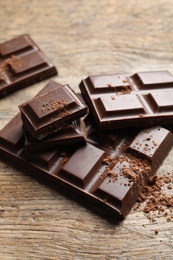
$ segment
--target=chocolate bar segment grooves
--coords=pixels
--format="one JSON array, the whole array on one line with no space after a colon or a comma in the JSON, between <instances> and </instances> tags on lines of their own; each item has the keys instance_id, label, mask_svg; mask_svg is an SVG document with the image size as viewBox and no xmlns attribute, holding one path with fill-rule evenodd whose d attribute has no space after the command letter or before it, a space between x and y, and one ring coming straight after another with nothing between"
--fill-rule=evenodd
<instances>
[{"instance_id":1,"label":"chocolate bar segment grooves","mask_svg":"<svg viewBox=\"0 0 173 260\"><path fill-rule=\"evenodd\" d=\"M26 129L24 129L25 149L26 151L31 152L41 151L54 148L60 145L65 146L71 145L75 145L78 143L85 143L87 138L86 133L85 124L81 117L78 119L73 121L72 123L65 127L61 130L48 136L40 141L39 140L34 138L28 133ZM35 96L41 95L47 92L62 86L64 85L54 81L50 81L44 88L40 90L38 94ZM17 124L20 129L21 127L22 134L23 136L23 123L21 117L21 113L19 112L14 119L14 126L17 121ZM13 138L10 132L9 133L9 139Z\"/></svg>"},{"instance_id":2,"label":"chocolate bar segment grooves","mask_svg":"<svg viewBox=\"0 0 173 260\"><path fill-rule=\"evenodd\" d=\"M103 133L98 131L93 125L89 119L86 122L88 134L88 141L83 145L64 147L59 147L45 151L31 153L25 150L25 143L22 122L19 114L8 123L0 132L0 151L1 157L20 168L24 167L28 173L32 172L34 176L44 179L52 181L59 187L59 185L71 193L75 193L77 198L80 202L83 197L88 201L88 205L93 208L102 212L109 213L121 219L127 215L136 201L139 193L147 181L148 177L152 176L161 164L173 145L173 135L167 130L160 127L149 128L135 133L128 131L124 132L121 137L114 131L106 134L108 139L112 141L111 146L105 147L103 137Z\"/></svg>"},{"instance_id":3,"label":"chocolate bar segment grooves","mask_svg":"<svg viewBox=\"0 0 173 260\"><path fill-rule=\"evenodd\" d=\"M4 96L22 88L50 77L57 75L57 71L55 67L51 62L35 43L30 37L29 35L22 35L9 41L0 44L0 97Z\"/></svg>"},{"instance_id":4,"label":"chocolate bar segment grooves","mask_svg":"<svg viewBox=\"0 0 173 260\"><path fill-rule=\"evenodd\" d=\"M133 76L127 77L122 74L119 74L91 76L81 81L79 86L83 96L100 130L106 130L118 128L133 127L149 127L155 125L164 125L169 124L172 119L173 121L173 107L172 103L173 95L173 77L169 71L155 71L151 72L142 72L134 74Z\"/></svg>"},{"instance_id":5,"label":"chocolate bar segment grooves","mask_svg":"<svg viewBox=\"0 0 173 260\"><path fill-rule=\"evenodd\" d=\"M88 111L87 107L77 94L71 89L69 85L57 85L56 88L36 97L33 99L20 105L19 108L21 112L21 116L24 124L24 126L31 135L32 136L37 139L41 139L45 137L54 132L60 130L76 119L77 119L85 115Z\"/></svg>"}]
</instances>

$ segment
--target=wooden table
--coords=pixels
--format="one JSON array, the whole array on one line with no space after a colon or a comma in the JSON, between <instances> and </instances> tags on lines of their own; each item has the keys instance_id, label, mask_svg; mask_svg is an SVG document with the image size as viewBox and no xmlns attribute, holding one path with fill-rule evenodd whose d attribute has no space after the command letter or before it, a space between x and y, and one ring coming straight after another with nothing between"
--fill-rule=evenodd
<instances>
[{"instance_id":1,"label":"wooden table","mask_svg":"<svg viewBox=\"0 0 173 260\"><path fill-rule=\"evenodd\" d=\"M144 1L128 0L91 0L83 1L77 0L65 1L55 0L43 1L33 0L28 1L14 0L0 0L0 42L7 40L24 33L29 33L55 64L59 71L59 76L53 79L63 84L68 83L76 90L81 79L91 74L112 73L121 71L129 75L139 71L162 69L168 69L173 73L173 0ZM4 162L0 160L0 259L117 259L173 259L173 222L168 222L163 218L157 219L156 223L151 223L146 217L142 211L132 211L121 224L113 224L67 197L34 179ZM10 95L0 100L0 130L18 111L18 105L34 96L48 81L47 80ZM162 171L172 170L173 150L161 168ZM155 230L159 230L159 234L155 234Z\"/></svg>"}]
</instances>

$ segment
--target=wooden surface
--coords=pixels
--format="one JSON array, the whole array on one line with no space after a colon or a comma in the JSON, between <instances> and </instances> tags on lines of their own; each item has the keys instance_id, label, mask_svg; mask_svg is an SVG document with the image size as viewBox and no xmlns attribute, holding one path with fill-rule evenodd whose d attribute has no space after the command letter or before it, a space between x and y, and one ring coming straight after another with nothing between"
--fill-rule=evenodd
<instances>
[{"instance_id":1,"label":"wooden surface","mask_svg":"<svg viewBox=\"0 0 173 260\"><path fill-rule=\"evenodd\" d=\"M28 1L16 0L0 0L0 42L7 40L24 33L29 33L52 60L58 68L59 76L54 78L61 83L68 83L76 90L81 79L91 74L111 73L120 71L130 74L140 71L159 69L169 69L173 74L173 0L144 1L128 0L89 0L85 1L75 0L41 0L32 0ZM25 174L0 160L0 259L107 259L173 259L173 222L166 222L165 218L157 219L155 224L148 220L142 211L131 212L121 224L114 224L82 206L76 202ZM0 130L18 111L18 105L34 96L48 81L48 80L17 92L5 98L0 101ZM163 172L172 171L172 161L173 152L171 152L161 169ZM159 230L159 234L155 235L155 230Z\"/></svg>"}]
</instances>

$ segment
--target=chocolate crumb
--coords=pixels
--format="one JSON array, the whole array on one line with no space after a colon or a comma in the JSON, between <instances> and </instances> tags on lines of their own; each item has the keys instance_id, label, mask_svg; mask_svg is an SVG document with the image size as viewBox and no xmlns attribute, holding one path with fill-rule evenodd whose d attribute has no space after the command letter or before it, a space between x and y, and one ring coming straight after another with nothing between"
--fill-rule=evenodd
<instances>
[{"instance_id":1,"label":"chocolate crumb","mask_svg":"<svg viewBox=\"0 0 173 260\"><path fill-rule=\"evenodd\" d=\"M138 203L134 208L135 211L141 207L147 218L152 222L153 222L157 219L155 218L165 217L167 222L171 221L173 202L173 195L171 195L164 193L163 186L168 184L167 188L169 189L173 188L172 187L170 183L172 181L170 177L170 174L165 174L162 176L158 176L156 175L151 178L149 178L148 183L144 188L140 194L138 199Z\"/></svg>"},{"instance_id":2,"label":"chocolate crumb","mask_svg":"<svg viewBox=\"0 0 173 260\"><path fill-rule=\"evenodd\" d=\"M118 161L116 159L110 156L105 156L107 157L103 158L103 162L102 160L103 164L109 165L107 164L114 163L114 164Z\"/></svg>"},{"instance_id":3,"label":"chocolate crumb","mask_svg":"<svg viewBox=\"0 0 173 260\"><path fill-rule=\"evenodd\" d=\"M159 232L159 230L157 228L155 231L155 234L158 234Z\"/></svg>"},{"instance_id":4,"label":"chocolate crumb","mask_svg":"<svg viewBox=\"0 0 173 260\"><path fill-rule=\"evenodd\" d=\"M169 184L167 187L168 189L172 189L172 185Z\"/></svg>"},{"instance_id":5,"label":"chocolate crumb","mask_svg":"<svg viewBox=\"0 0 173 260\"><path fill-rule=\"evenodd\" d=\"M129 82L126 80L121 81L124 83L125 83Z\"/></svg>"},{"instance_id":6,"label":"chocolate crumb","mask_svg":"<svg viewBox=\"0 0 173 260\"><path fill-rule=\"evenodd\" d=\"M131 181L135 180L136 179L136 175L129 169L126 168L122 170L123 175L129 179Z\"/></svg>"}]
</instances>

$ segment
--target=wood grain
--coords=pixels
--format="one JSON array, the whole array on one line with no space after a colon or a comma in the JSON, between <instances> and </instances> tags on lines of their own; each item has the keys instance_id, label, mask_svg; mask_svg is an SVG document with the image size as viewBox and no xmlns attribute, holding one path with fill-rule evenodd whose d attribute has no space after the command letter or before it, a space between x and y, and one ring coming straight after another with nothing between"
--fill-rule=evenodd
<instances>
[{"instance_id":1,"label":"wood grain","mask_svg":"<svg viewBox=\"0 0 173 260\"><path fill-rule=\"evenodd\" d=\"M16 0L0 0L0 43L23 33L29 33L55 64L59 71L59 76L54 78L61 83L68 83L76 90L81 79L91 74L109 73L121 71L131 75L137 71L160 69L168 69L173 73L173 0L144 1L128 0L93 0L83 1L77 0L65 1L55 0L43 1L33 0L28 1ZM168 259L173 259L173 223L160 218L153 224L145 217L143 211L131 212L121 224L114 224L82 206L68 197L29 176L0 160L0 259L87 259ZM0 100L0 130L18 111L18 105L34 96L48 81L48 80L17 92ZM161 172L172 171L173 151L172 151L161 168ZM155 234L156 228L160 232Z\"/></svg>"}]
</instances>

